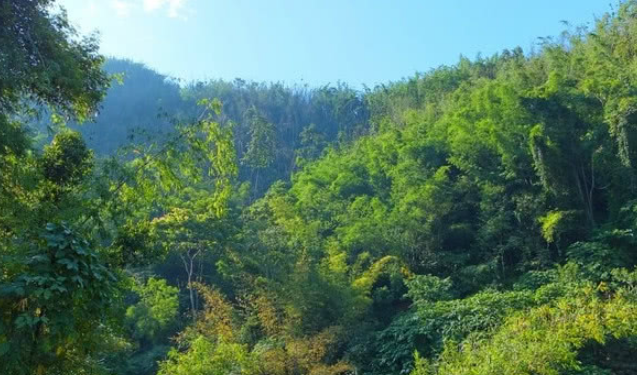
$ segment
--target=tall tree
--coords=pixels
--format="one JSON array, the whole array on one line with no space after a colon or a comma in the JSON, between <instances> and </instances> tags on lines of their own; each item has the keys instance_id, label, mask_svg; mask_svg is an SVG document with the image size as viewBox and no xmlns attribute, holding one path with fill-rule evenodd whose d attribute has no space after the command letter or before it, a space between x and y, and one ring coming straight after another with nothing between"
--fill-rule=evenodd
<instances>
[{"instance_id":1,"label":"tall tree","mask_svg":"<svg viewBox=\"0 0 637 375\"><path fill-rule=\"evenodd\" d=\"M252 169L254 176L253 182L254 184L253 190L256 194L259 184L259 174L273 163L275 159L277 148L276 133L274 125L262 116L254 106L247 110L244 116L249 124L250 134L250 141L247 149L242 159L243 163Z\"/></svg>"}]
</instances>

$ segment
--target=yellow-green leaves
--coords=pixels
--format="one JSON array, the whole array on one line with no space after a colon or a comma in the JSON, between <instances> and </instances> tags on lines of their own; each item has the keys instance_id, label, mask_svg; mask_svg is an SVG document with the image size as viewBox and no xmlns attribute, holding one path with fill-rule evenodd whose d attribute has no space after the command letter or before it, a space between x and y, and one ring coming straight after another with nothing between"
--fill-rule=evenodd
<instances>
[{"instance_id":1,"label":"yellow-green leaves","mask_svg":"<svg viewBox=\"0 0 637 375\"><path fill-rule=\"evenodd\" d=\"M553 211L548 213L544 216L538 219L542 225L542 234L545 240L549 243L554 243L558 234L558 228L564 216L564 213L560 211Z\"/></svg>"},{"instance_id":2,"label":"yellow-green leaves","mask_svg":"<svg viewBox=\"0 0 637 375\"><path fill-rule=\"evenodd\" d=\"M494 331L493 335L485 338L476 332L460 343L448 342L436 365L437 370L433 373L441 375L482 374L556 375L580 369L580 363L577 356L580 349L592 341L603 344L611 337L617 339L634 336L637 332L637 306L634 299L634 291L620 288L612 298L605 297L589 284L583 283L574 286L568 294L557 298L529 310L521 310L508 316L502 325Z\"/></svg>"},{"instance_id":3,"label":"yellow-green leaves","mask_svg":"<svg viewBox=\"0 0 637 375\"><path fill-rule=\"evenodd\" d=\"M177 317L179 304L178 297L178 288L167 285L166 280L153 278L149 278L145 284L136 285L133 289L139 296L139 301L135 304L127 308L126 313L127 322L131 328L133 336L137 338L145 338L151 340L161 340L175 322Z\"/></svg>"}]
</instances>

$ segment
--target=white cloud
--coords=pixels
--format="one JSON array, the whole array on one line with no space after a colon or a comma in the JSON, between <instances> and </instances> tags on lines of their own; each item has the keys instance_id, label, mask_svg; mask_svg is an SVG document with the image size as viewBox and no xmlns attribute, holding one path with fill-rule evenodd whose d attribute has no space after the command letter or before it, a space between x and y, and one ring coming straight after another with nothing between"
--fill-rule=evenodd
<instances>
[{"instance_id":1,"label":"white cloud","mask_svg":"<svg viewBox=\"0 0 637 375\"><path fill-rule=\"evenodd\" d=\"M110 0L108 4L111 10L119 17L128 17L136 14L141 10L142 10L148 13L158 11L172 18L187 19L186 14L188 11L185 6L188 0ZM94 15L97 11L96 0L88 0L88 4L85 11L90 15Z\"/></svg>"},{"instance_id":2,"label":"white cloud","mask_svg":"<svg viewBox=\"0 0 637 375\"><path fill-rule=\"evenodd\" d=\"M186 0L143 0L143 7L145 11L150 12L160 9L166 9L168 16L174 18L178 17L182 18L184 17L181 11L182 11L185 5Z\"/></svg>"},{"instance_id":3,"label":"white cloud","mask_svg":"<svg viewBox=\"0 0 637 375\"><path fill-rule=\"evenodd\" d=\"M145 10L148 11L152 11L157 9L163 5L164 1L165 0L143 0L143 5Z\"/></svg>"},{"instance_id":4,"label":"white cloud","mask_svg":"<svg viewBox=\"0 0 637 375\"><path fill-rule=\"evenodd\" d=\"M133 9L133 4L129 2L122 0L112 0L110 4L113 9L118 16L121 17L126 17L130 16Z\"/></svg>"}]
</instances>

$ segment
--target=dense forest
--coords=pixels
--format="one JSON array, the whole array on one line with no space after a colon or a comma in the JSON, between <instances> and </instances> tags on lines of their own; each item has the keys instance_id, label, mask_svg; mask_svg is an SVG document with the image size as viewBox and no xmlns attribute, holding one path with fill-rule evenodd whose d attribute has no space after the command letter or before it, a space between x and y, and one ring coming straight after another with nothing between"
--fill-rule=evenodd
<instances>
[{"instance_id":1,"label":"dense forest","mask_svg":"<svg viewBox=\"0 0 637 375\"><path fill-rule=\"evenodd\" d=\"M319 87L223 80L182 83L135 62L102 57L96 37L79 35L52 0L0 1L0 373L12 375L102 374L107 375L345 375L517 375L625 375L637 373L637 0L623 1L589 28L571 28L527 53L518 47L486 58L467 59L398 81L359 91L341 83Z\"/></svg>"},{"instance_id":2,"label":"dense forest","mask_svg":"<svg viewBox=\"0 0 637 375\"><path fill-rule=\"evenodd\" d=\"M315 88L305 86L289 87L279 83L271 84L248 82L238 79L232 82L218 81L189 83L185 87L141 64L115 58L104 61L103 70L114 80L99 108L99 115L84 123L71 122L66 125L82 134L88 146L99 156L112 155L132 144L155 142L165 138L173 130L175 121L186 121L197 116L200 110L197 104L201 99L214 98L223 103L223 112L217 121L233 126L234 142L239 170L238 181L251 182L252 198L262 195L274 181L289 180L291 173L309 161L316 159L328 145L345 144L366 132L369 116L363 95L342 83ZM56 128L49 115L42 115L30 124L40 135L40 139L49 141Z\"/></svg>"}]
</instances>

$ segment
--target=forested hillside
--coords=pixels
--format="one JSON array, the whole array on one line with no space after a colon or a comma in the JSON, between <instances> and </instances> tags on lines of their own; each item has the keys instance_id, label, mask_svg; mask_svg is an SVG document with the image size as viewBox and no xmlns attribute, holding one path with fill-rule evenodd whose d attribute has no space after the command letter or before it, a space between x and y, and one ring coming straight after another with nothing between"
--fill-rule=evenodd
<instances>
[{"instance_id":1,"label":"forested hillside","mask_svg":"<svg viewBox=\"0 0 637 375\"><path fill-rule=\"evenodd\" d=\"M637 60L637 0L626 0L588 29L576 28L541 43L533 53L517 48L486 58L469 59L359 93L343 84L315 88L233 81L211 81L181 85L137 63L102 58L95 39L78 37L63 13L51 11L52 0L0 3L0 140L0 374L317 375L469 375L625 375L637 373Z\"/></svg>"},{"instance_id":2,"label":"forested hillside","mask_svg":"<svg viewBox=\"0 0 637 375\"><path fill-rule=\"evenodd\" d=\"M94 117L84 123L70 122L69 126L82 134L88 146L100 156L106 156L125 151L133 144L142 144L163 139L174 127L175 122L196 119L200 111L197 104L200 99L213 98L220 100L223 105L223 114L218 120L233 128L240 180L252 183L252 198L262 195L273 182L290 178L292 172L309 161L317 159L328 145L338 147L366 133L369 115L363 94L342 83L316 88L301 86L290 87L280 83L269 84L244 81L240 79L230 82L220 80L188 83L182 87L175 81L141 64L112 58L105 61L102 69L114 79ZM55 132L55 124L46 116L41 116L31 125L44 136Z\"/></svg>"}]
</instances>

